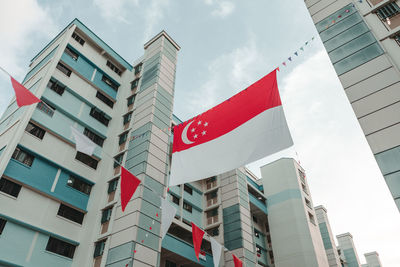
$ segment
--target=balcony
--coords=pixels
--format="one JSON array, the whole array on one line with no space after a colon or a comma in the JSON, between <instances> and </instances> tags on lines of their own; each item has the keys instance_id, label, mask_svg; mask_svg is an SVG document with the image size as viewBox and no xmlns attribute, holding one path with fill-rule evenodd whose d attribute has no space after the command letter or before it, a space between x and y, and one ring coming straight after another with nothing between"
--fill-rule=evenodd
<instances>
[{"instance_id":1,"label":"balcony","mask_svg":"<svg viewBox=\"0 0 400 267\"><path fill-rule=\"evenodd\" d=\"M207 199L207 207L209 207L218 203L218 199L216 196L215 198Z\"/></svg>"},{"instance_id":2,"label":"balcony","mask_svg":"<svg viewBox=\"0 0 400 267\"><path fill-rule=\"evenodd\" d=\"M211 225L219 222L218 215L214 215L216 216L208 217L207 218L207 225Z\"/></svg>"},{"instance_id":3,"label":"balcony","mask_svg":"<svg viewBox=\"0 0 400 267\"><path fill-rule=\"evenodd\" d=\"M267 214L268 214L267 207L265 203L254 196L253 194L249 193L249 199L251 204L252 204L264 213Z\"/></svg>"}]
</instances>

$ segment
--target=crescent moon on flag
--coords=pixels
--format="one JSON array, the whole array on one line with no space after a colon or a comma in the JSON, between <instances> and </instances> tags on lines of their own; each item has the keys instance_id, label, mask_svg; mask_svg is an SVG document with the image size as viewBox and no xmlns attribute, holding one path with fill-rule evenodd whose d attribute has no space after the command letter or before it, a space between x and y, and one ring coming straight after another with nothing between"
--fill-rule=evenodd
<instances>
[{"instance_id":1,"label":"crescent moon on flag","mask_svg":"<svg viewBox=\"0 0 400 267\"><path fill-rule=\"evenodd\" d=\"M189 123L188 123L183 130L181 136L183 142L188 145L193 143L195 142L190 141L187 136L187 133L188 129L190 126L194 121L193 121Z\"/></svg>"}]
</instances>

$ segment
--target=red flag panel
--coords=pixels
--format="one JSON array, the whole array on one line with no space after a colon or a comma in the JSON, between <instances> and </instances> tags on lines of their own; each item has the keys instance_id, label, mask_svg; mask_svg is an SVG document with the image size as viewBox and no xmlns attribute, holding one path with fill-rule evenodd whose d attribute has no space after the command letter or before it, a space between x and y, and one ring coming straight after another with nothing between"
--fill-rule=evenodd
<instances>
[{"instance_id":1,"label":"red flag panel","mask_svg":"<svg viewBox=\"0 0 400 267\"><path fill-rule=\"evenodd\" d=\"M135 192L138 186L141 182L139 179L123 167L121 165L121 201L122 211L124 211L128 203Z\"/></svg>"},{"instance_id":2,"label":"red flag panel","mask_svg":"<svg viewBox=\"0 0 400 267\"><path fill-rule=\"evenodd\" d=\"M234 266L237 267L243 267L243 264L241 260L233 254L232 254L234 262Z\"/></svg>"},{"instance_id":3,"label":"red flag panel","mask_svg":"<svg viewBox=\"0 0 400 267\"><path fill-rule=\"evenodd\" d=\"M198 227L192 222L192 228L193 244L195 252L196 257L198 260L199 262L199 255L201 247L201 245L203 238L205 232Z\"/></svg>"},{"instance_id":4,"label":"red flag panel","mask_svg":"<svg viewBox=\"0 0 400 267\"><path fill-rule=\"evenodd\" d=\"M18 107L20 107L37 103L42 101L34 95L27 89L21 84L12 77L10 75L12 86L13 87L16 97L16 99Z\"/></svg>"}]
</instances>

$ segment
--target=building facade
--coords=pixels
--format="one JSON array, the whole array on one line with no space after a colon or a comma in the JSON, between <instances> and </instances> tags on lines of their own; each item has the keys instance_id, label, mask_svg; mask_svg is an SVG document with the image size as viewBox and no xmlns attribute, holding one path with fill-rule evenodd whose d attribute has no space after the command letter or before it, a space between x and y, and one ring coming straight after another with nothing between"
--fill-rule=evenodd
<instances>
[{"instance_id":1,"label":"building facade","mask_svg":"<svg viewBox=\"0 0 400 267\"><path fill-rule=\"evenodd\" d=\"M164 267L189 266L213 266L210 235L225 246L219 266L233 266L232 252L248 266L264 266L291 267L294 261L298 267L328 266L322 240L320 236L304 170L292 159L283 159L263 167L263 178L259 179L244 167L188 184L167 188L172 142L170 127L181 122L172 114L177 54L180 48L164 30L144 45L144 55L131 64L126 61L80 21L75 19L33 58L23 84L41 99L43 103L19 108L13 98L0 120L0 266L27 267L45 266L76 267L86 266L105 267L160 266ZM123 213L120 204L120 163L142 181ZM177 208L178 212L165 238L161 240L160 233L161 212L160 197L165 197ZM92 156L76 152L71 126L85 135L98 145ZM199 263L195 257L192 240L191 221L208 232L203 240Z\"/></svg>"},{"instance_id":2,"label":"building facade","mask_svg":"<svg viewBox=\"0 0 400 267\"><path fill-rule=\"evenodd\" d=\"M320 206L315 207L315 210L320 231L324 246L327 257L329 264L330 267L340 267L342 266L336 245L327 214L327 211L324 206L320 205Z\"/></svg>"},{"instance_id":3,"label":"building facade","mask_svg":"<svg viewBox=\"0 0 400 267\"><path fill-rule=\"evenodd\" d=\"M353 236L349 233L345 233L336 236L339 244L339 249L340 255L346 267L360 267L360 262L355 246L354 247Z\"/></svg>"},{"instance_id":4,"label":"building facade","mask_svg":"<svg viewBox=\"0 0 400 267\"><path fill-rule=\"evenodd\" d=\"M330 58L367 140L398 208L400 211L400 90L400 0L366 0L362 1L342 0L304 0L310 13L317 30Z\"/></svg>"},{"instance_id":5,"label":"building facade","mask_svg":"<svg viewBox=\"0 0 400 267\"><path fill-rule=\"evenodd\" d=\"M380 260L379 255L376 251L372 251L374 252L366 253L364 255L367 263L366 264L362 264L362 267L382 267L381 261Z\"/></svg>"}]
</instances>

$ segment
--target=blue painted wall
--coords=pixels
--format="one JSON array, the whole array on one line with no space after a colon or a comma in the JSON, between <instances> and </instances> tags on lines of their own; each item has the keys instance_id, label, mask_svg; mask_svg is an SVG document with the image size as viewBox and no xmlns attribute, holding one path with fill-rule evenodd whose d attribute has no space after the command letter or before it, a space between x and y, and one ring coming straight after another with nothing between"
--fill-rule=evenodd
<instances>
[{"instance_id":1,"label":"blue painted wall","mask_svg":"<svg viewBox=\"0 0 400 267\"><path fill-rule=\"evenodd\" d=\"M49 236L39 232L29 263L25 261L27 257L33 239L36 232L35 231L9 221L8 220L0 237L0 257L3 262L9 263L26 267L48 266L67 267L71 266L72 260L68 258L49 252L45 251Z\"/></svg>"},{"instance_id":2,"label":"blue painted wall","mask_svg":"<svg viewBox=\"0 0 400 267\"><path fill-rule=\"evenodd\" d=\"M247 182L254 186L255 188L262 192L263 192L263 185L258 185L257 183L247 176L246 175L247 181Z\"/></svg>"},{"instance_id":3,"label":"blue painted wall","mask_svg":"<svg viewBox=\"0 0 400 267\"><path fill-rule=\"evenodd\" d=\"M203 222L202 217L203 219L202 205L203 201L201 193L192 187L192 192L193 194L191 195L185 191L183 193L183 200L180 200L186 202L192 206L192 213L189 212L184 209L182 211L182 217L187 220L191 222L193 222L197 225L201 227L203 227Z\"/></svg>"},{"instance_id":4,"label":"blue painted wall","mask_svg":"<svg viewBox=\"0 0 400 267\"><path fill-rule=\"evenodd\" d=\"M71 46L67 46L72 50L78 54L79 56L77 60L72 59L69 55L64 52L62 56L61 55L61 60L71 67L79 73L88 80L91 81L92 76L95 68L97 71L93 81L94 84L101 89L108 95L114 99L116 99L117 92L104 82L101 79L104 74L114 82L119 85L119 83L113 79L104 72L88 59L81 54Z\"/></svg>"},{"instance_id":5,"label":"blue painted wall","mask_svg":"<svg viewBox=\"0 0 400 267\"><path fill-rule=\"evenodd\" d=\"M83 210L86 210L89 196L71 187L67 186L67 181L70 174L72 173L64 169L62 169L59 179L54 192L50 192L59 167L36 154L31 153L36 156L31 167L27 166L13 159L10 160L5 170L4 174L12 178L43 192L71 205ZM86 178L85 181L89 182Z\"/></svg>"},{"instance_id":6,"label":"blue painted wall","mask_svg":"<svg viewBox=\"0 0 400 267\"><path fill-rule=\"evenodd\" d=\"M211 267L215 266L213 264L213 259L211 255L207 253L206 254L206 261L200 259L200 262L198 262L194 252L194 249L192 245L171 235L167 234L163 240L162 243L162 247L179 255L183 257L199 264L203 266Z\"/></svg>"}]
</instances>

